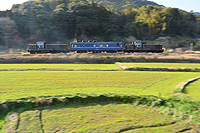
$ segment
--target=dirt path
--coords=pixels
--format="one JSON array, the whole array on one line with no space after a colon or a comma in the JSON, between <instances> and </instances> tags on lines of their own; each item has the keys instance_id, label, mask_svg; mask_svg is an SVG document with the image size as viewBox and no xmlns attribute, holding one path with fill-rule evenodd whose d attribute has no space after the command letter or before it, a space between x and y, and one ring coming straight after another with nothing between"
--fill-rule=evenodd
<instances>
[{"instance_id":1,"label":"dirt path","mask_svg":"<svg viewBox=\"0 0 200 133\"><path fill-rule=\"evenodd\" d=\"M122 64L123 63L118 62L114 63L122 69L127 69L128 67L127 66Z\"/></svg>"}]
</instances>

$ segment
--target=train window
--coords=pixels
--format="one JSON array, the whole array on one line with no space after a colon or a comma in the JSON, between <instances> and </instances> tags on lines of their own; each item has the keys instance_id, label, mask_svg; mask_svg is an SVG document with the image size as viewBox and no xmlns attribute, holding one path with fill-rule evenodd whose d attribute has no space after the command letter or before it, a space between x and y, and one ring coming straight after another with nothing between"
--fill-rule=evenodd
<instances>
[{"instance_id":1,"label":"train window","mask_svg":"<svg viewBox=\"0 0 200 133\"><path fill-rule=\"evenodd\" d=\"M96 47L96 45L93 45L93 47Z\"/></svg>"},{"instance_id":2,"label":"train window","mask_svg":"<svg viewBox=\"0 0 200 133\"><path fill-rule=\"evenodd\" d=\"M70 46L73 47L73 44Z\"/></svg>"},{"instance_id":3,"label":"train window","mask_svg":"<svg viewBox=\"0 0 200 133\"><path fill-rule=\"evenodd\" d=\"M80 45L77 46L80 47Z\"/></svg>"},{"instance_id":4,"label":"train window","mask_svg":"<svg viewBox=\"0 0 200 133\"><path fill-rule=\"evenodd\" d=\"M109 46L107 45L106 45L107 47Z\"/></svg>"},{"instance_id":5,"label":"train window","mask_svg":"<svg viewBox=\"0 0 200 133\"><path fill-rule=\"evenodd\" d=\"M119 46L122 47L122 45Z\"/></svg>"},{"instance_id":6,"label":"train window","mask_svg":"<svg viewBox=\"0 0 200 133\"><path fill-rule=\"evenodd\" d=\"M85 44L82 45L85 46Z\"/></svg>"},{"instance_id":7,"label":"train window","mask_svg":"<svg viewBox=\"0 0 200 133\"><path fill-rule=\"evenodd\" d=\"M119 46L119 44L116 45Z\"/></svg>"},{"instance_id":8,"label":"train window","mask_svg":"<svg viewBox=\"0 0 200 133\"><path fill-rule=\"evenodd\" d=\"M74 45L74 47L77 47L77 45Z\"/></svg>"},{"instance_id":9,"label":"train window","mask_svg":"<svg viewBox=\"0 0 200 133\"><path fill-rule=\"evenodd\" d=\"M100 47L103 47L103 45L100 45Z\"/></svg>"}]
</instances>

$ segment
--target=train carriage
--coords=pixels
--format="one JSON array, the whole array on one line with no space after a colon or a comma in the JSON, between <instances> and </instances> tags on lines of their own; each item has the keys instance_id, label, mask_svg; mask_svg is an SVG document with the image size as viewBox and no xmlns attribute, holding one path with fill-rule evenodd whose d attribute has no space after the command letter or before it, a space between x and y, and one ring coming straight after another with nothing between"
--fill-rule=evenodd
<instances>
[{"instance_id":1,"label":"train carriage","mask_svg":"<svg viewBox=\"0 0 200 133\"><path fill-rule=\"evenodd\" d=\"M123 50L123 43L121 42L98 42L94 41L90 42L92 41L87 42L84 41L80 42L71 42L70 48L71 46L71 52L83 53L90 52L96 53L107 52L114 53L118 52L122 52Z\"/></svg>"}]
</instances>

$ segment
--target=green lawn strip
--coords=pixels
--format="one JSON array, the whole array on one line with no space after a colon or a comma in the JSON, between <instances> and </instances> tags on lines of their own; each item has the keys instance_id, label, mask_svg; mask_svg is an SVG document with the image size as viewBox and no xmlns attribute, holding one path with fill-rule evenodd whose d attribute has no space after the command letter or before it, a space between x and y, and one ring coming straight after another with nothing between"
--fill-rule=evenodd
<instances>
[{"instance_id":1,"label":"green lawn strip","mask_svg":"<svg viewBox=\"0 0 200 133\"><path fill-rule=\"evenodd\" d=\"M119 69L121 68L114 64L44 64L40 63L42 64L0 64L0 69L38 69L43 68L60 69Z\"/></svg>"},{"instance_id":2,"label":"green lawn strip","mask_svg":"<svg viewBox=\"0 0 200 133\"><path fill-rule=\"evenodd\" d=\"M191 129L191 126L185 122L178 122L180 123L176 123L172 125L170 125L159 127L152 127L142 128L131 130L124 132L125 133L169 133L180 132L186 130L184 131L193 130L195 129Z\"/></svg>"},{"instance_id":3,"label":"green lawn strip","mask_svg":"<svg viewBox=\"0 0 200 133\"><path fill-rule=\"evenodd\" d=\"M190 68L196 69L194 68L199 69L200 69L200 64L198 63L121 63L124 65L128 67L137 67L152 68L188 68L192 69Z\"/></svg>"},{"instance_id":4,"label":"green lawn strip","mask_svg":"<svg viewBox=\"0 0 200 133\"><path fill-rule=\"evenodd\" d=\"M39 110L34 110L32 111L26 111L20 114L19 129L18 127L17 132L21 133L22 132L28 132L35 133L33 132L41 133L43 132L41 124L40 113L42 112Z\"/></svg>"},{"instance_id":5,"label":"green lawn strip","mask_svg":"<svg viewBox=\"0 0 200 133\"><path fill-rule=\"evenodd\" d=\"M173 90L178 84L191 78L199 76L199 73L187 72L147 72L113 71L0 71L0 100L13 99L21 98L31 96L42 96L66 94L85 93L94 93L98 94L107 93L127 94L140 95L152 95L164 97L168 97L172 92Z\"/></svg>"},{"instance_id":6,"label":"green lawn strip","mask_svg":"<svg viewBox=\"0 0 200 133\"><path fill-rule=\"evenodd\" d=\"M95 132L99 133L102 132L117 132L123 129L133 127L157 125L158 126L168 124L173 122L173 120L153 110L152 110L148 107L144 107L134 106L130 104L109 104L105 105L99 104L95 104L97 105L70 107L58 109L49 109L43 110L42 115L42 120L44 132L62 132L85 132L83 133L90 132Z\"/></svg>"},{"instance_id":7,"label":"green lawn strip","mask_svg":"<svg viewBox=\"0 0 200 133\"><path fill-rule=\"evenodd\" d=\"M198 81L195 81L186 86L184 90L184 93L193 97L196 98L200 99L200 80L196 80Z\"/></svg>"}]
</instances>

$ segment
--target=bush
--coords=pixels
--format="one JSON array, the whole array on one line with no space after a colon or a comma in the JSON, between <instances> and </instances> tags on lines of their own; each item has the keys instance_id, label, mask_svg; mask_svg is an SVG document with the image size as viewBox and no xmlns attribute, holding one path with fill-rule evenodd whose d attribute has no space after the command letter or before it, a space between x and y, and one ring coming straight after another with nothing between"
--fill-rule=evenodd
<instances>
[{"instance_id":1,"label":"bush","mask_svg":"<svg viewBox=\"0 0 200 133\"><path fill-rule=\"evenodd\" d=\"M192 70L189 68L185 68L184 71L189 72Z\"/></svg>"},{"instance_id":2,"label":"bush","mask_svg":"<svg viewBox=\"0 0 200 133\"><path fill-rule=\"evenodd\" d=\"M165 101L164 106L167 107L173 108L174 106L175 105L171 102L166 102Z\"/></svg>"},{"instance_id":3,"label":"bush","mask_svg":"<svg viewBox=\"0 0 200 133\"><path fill-rule=\"evenodd\" d=\"M186 113L192 113L190 112L194 111L198 110L198 106L189 104L186 104L181 106L180 105L179 110Z\"/></svg>"}]
</instances>

